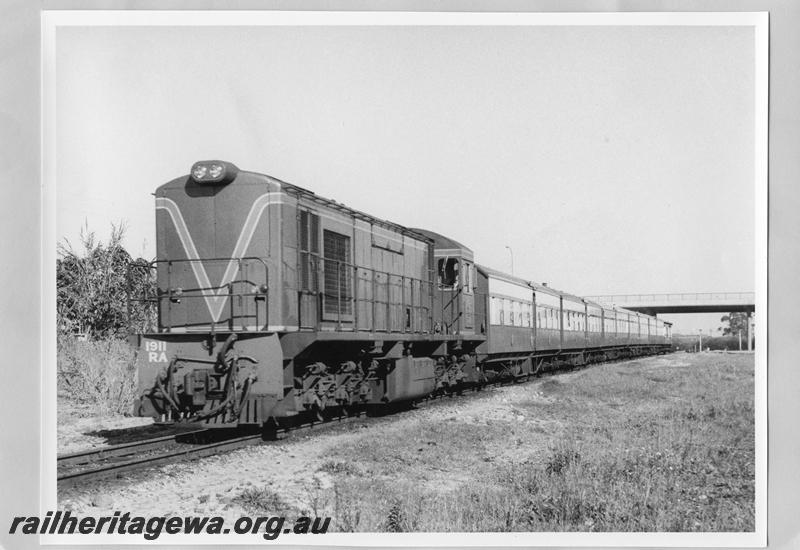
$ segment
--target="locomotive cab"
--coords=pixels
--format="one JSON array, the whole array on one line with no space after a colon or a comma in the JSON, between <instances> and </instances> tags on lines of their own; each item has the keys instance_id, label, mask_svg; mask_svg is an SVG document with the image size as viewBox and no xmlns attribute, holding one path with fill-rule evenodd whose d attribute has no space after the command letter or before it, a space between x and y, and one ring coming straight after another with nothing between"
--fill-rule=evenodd
<instances>
[{"instance_id":1,"label":"locomotive cab","mask_svg":"<svg viewBox=\"0 0 800 550\"><path fill-rule=\"evenodd\" d=\"M414 229L414 231L421 233L434 241L433 263L435 274L436 286L434 292L434 318L436 330L444 334L465 335L474 335L476 331L475 298L476 278L474 259L472 250L449 238L428 230Z\"/></svg>"}]
</instances>

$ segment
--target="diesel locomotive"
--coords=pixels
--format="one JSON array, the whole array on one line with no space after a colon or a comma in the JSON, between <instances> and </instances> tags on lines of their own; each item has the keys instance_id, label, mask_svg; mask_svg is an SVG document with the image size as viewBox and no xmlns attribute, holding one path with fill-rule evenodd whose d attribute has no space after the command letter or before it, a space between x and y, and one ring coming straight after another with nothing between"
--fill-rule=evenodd
<instances>
[{"instance_id":1,"label":"diesel locomotive","mask_svg":"<svg viewBox=\"0 0 800 550\"><path fill-rule=\"evenodd\" d=\"M218 428L246 425L274 426L304 418L319 419L369 407L390 407L503 379L520 380L540 371L624 357L667 352L670 347L670 324L649 316L596 303L477 264L472 250L452 239L429 230L405 227L367 214L270 176L241 170L227 161L196 162L189 173L160 186L155 192L157 256L152 264L136 267L155 271L155 294L130 297L131 302L154 308L154 329L137 335L138 396L134 414L153 417L159 422L195 422Z\"/></svg>"}]
</instances>

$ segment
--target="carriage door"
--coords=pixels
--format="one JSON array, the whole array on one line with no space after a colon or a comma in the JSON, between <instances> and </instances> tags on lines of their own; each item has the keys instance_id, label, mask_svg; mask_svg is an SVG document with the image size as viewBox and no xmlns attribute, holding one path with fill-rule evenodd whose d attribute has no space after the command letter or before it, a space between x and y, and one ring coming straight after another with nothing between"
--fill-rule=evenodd
<instances>
[{"instance_id":1,"label":"carriage door","mask_svg":"<svg viewBox=\"0 0 800 550\"><path fill-rule=\"evenodd\" d=\"M319 321L319 284L320 274L319 233L319 216L306 211L300 211L299 221L299 325L301 329L317 329Z\"/></svg>"}]
</instances>

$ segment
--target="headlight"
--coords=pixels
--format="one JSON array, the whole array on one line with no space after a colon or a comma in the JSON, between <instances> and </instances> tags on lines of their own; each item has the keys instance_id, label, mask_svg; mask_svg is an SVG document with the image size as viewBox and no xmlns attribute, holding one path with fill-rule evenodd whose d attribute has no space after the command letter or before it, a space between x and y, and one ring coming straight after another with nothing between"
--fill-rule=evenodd
<instances>
[{"instance_id":1,"label":"headlight","mask_svg":"<svg viewBox=\"0 0 800 550\"><path fill-rule=\"evenodd\" d=\"M193 180L200 184L212 184L221 185L231 183L238 173L238 168L234 165L230 163L222 161L198 161L192 167L190 173Z\"/></svg>"},{"instance_id":2,"label":"headlight","mask_svg":"<svg viewBox=\"0 0 800 550\"><path fill-rule=\"evenodd\" d=\"M221 177L224 172L224 167L219 164L211 164L208 169L208 173L210 177L215 179Z\"/></svg>"},{"instance_id":3,"label":"headlight","mask_svg":"<svg viewBox=\"0 0 800 550\"><path fill-rule=\"evenodd\" d=\"M200 164L196 164L192 169L192 177L196 180L201 180L207 175L208 169L206 165Z\"/></svg>"}]
</instances>

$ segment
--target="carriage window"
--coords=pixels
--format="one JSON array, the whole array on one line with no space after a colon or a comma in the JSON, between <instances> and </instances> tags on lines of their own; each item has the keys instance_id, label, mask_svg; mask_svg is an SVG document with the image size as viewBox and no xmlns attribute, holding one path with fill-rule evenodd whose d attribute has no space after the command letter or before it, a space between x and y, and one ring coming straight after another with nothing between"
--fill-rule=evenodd
<instances>
[{"instance_id":1,"label":"carriage window","mask_svg":"<svg viewBox=\"0 0 800 550\"><path fill-rule=\"evenodd\" d=\"M324 312L331 314L352 314L352 308L350 290L351 283L350 262L350 238L346 236L325 229L323 233L324 257Z\"/></svg>"},{"instance_id":2,"label":"carriage window","mask_svg":"<svg viewBox=\"0 0 800 550\"><path fill-rule=\"evenodd\" d=\"M459 267L458 258L443 258L438 261L438 272L439 288L451 288L458 284Z\"/></svg>"}]
</instances>

